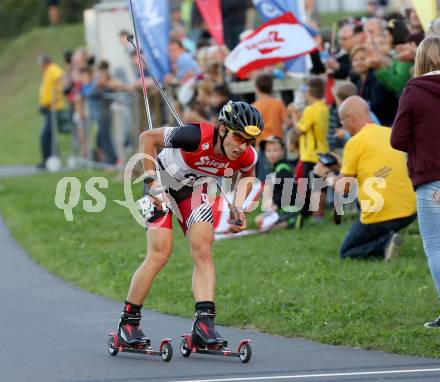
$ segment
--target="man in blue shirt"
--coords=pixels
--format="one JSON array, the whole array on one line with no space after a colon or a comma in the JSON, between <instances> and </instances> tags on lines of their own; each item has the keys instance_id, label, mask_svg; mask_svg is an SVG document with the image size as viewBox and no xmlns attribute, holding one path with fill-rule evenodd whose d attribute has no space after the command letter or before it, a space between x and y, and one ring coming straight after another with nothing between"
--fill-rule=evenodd
<instances>
[{"instance_id":1,"label":"man in blue shirt","mask_svg":"<svg viewBox=\"0 0 440 382\"><path fill-rule=\"evenodd\" d=\"M165 76L164 80L166 84L177 83L181 84L190 78L194 77L201 73L201 70L196 61L191 54L186 51L183 47L181 41L177 40L171 40L168 47L169 49L169 53L172 65L172 69L173 73Z\"/></svg>"}]
</instances>

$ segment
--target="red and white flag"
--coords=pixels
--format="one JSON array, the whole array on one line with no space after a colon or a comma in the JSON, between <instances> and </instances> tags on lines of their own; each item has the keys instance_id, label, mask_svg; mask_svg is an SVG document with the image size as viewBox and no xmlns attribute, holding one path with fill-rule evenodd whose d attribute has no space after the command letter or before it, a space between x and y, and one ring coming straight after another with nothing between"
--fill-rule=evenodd
<instances>
[{"instance_id":1,"label":"red and white flag","mask_svg":"<svg viewBox=\"0 0 440 382\"><path fill-rule=\"evenodd\" d=\"M201 14L204 20L211 35L219 46L224 45L224 36L222 16L221 5L220 0L196 0L196 3Z\"/></svg>"},{"instance_id":2,"label":"red and white flag","mask_svg":"<svg viewBox=\"0 0 440 382\"><path fill-rule=\"evenodd\" d=\"M312 36L308 33L304 26L300 24L292 13L288 12L281 16L270 20L262 25L238 45L227 57L225 63L226 67L234 73L240 78L244 78L250 71L281 62L290 60L296 57L310 53L317 49L316 43Z\"/></svg>"}]
</instances>

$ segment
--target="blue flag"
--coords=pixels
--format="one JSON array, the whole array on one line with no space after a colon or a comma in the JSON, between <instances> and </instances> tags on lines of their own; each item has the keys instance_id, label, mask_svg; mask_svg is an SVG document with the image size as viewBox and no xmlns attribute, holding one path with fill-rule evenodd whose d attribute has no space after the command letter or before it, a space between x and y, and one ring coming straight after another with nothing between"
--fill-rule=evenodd
<instances>
[{"instance_id":1,"label":"blue flag","mask_svg":"<svg viewBox=\"0 0 440 382\"><path fill-rule=\"evenodd\" d=\"M170 12L168 0L154 1L156 0L132 0L134 18L140 46L142 50L144 58L150 67L153 73L158 80L162 81L164 76L170 72L170 65L168 49L170 26Z\"/></svg>"},{"instance_id":2,"label":"blue flag","mask_svg":"<svg viewBox=\"0 0 440 382\"><path fill-rule=\"evenodd\" d=\"M312 37L316 36L318 33L315 29L304 23L302 18L297 0L253 0L254 6L258 11L264 22L273 18L278 17L287 12L293 13L297 19L307 30ZM305 57L300 57L286 63L286 67L289 71L296 72L307 72Z\"/></svg>"}]
</instances>

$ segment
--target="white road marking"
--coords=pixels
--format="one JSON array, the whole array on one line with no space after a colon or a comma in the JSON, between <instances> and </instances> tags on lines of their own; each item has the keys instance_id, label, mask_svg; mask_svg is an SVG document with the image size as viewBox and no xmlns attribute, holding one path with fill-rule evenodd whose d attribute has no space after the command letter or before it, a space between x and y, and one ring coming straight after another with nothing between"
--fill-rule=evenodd
<instances>
[{"instance_id":1,"label":"white road marking","mask_svg":"<svg viewBox=\"0 0 440 382\"><path fill-rule=\"evenodd\" d=\"M316 378L324 378L343 377L358 376L379 375L402 374L421 373L425 373L440 372L440 368L434 368L430 369L418 369L404 370L406 369L398 370L370 371L361 372L341 373L315 374L307 374L276 376L251 377L235 378L213 379L191 380L182 380L168 381L171 382L230 382L253 381L278 380L282 380Z\"/></svg>"}]
</instances>

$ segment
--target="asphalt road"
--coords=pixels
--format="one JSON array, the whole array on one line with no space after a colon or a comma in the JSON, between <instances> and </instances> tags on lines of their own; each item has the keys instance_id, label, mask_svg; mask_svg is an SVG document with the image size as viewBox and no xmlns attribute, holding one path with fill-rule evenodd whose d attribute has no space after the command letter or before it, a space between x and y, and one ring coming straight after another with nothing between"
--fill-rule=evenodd
<instances>
[{"instance_id":1,"label":"asphalt road","mask_svg":"<svg viewBox=\"0 0 440 382\"><path fill-rule=\"evenodd\" d=\"M0 334L2 341L0 348L0 382L49 382L53 381L68 382L206 381L320 381L411 381L440 382L440 361L435 359L400 356L343 347L323 345L299 339L290 339L228 328L220 328L220 332L235 346L241 338L252 338L253 356L249 364L243 364L237 359L196 355L184 360L179 353L180 335L189 330L191 322L185 319L144 311L143 325L152 338L153 344L157 345L162 337L172 337L174 346L174 357L170 363L165 363L158 357L149 357L124 353L112 358L107 351L107 334L116 328L121 307L121 303L94 295L67 284L34 263L10 236L9 232L0 217Z\"/></svg>"},{"instance_id":2,"label":"asphalt road","mask_svg":"<svg viewBox=\"0 0 440 382\"><path fill-rule=\"evenodd\" d=\"M20 176L25 177L23 176L28 176L36 174L42 171L43 170L38 170L36 166L24 165L9 165L7 166L3 165L1 166L0 167L0 178L5 177Z\"/></svg>"}]
</instances>

